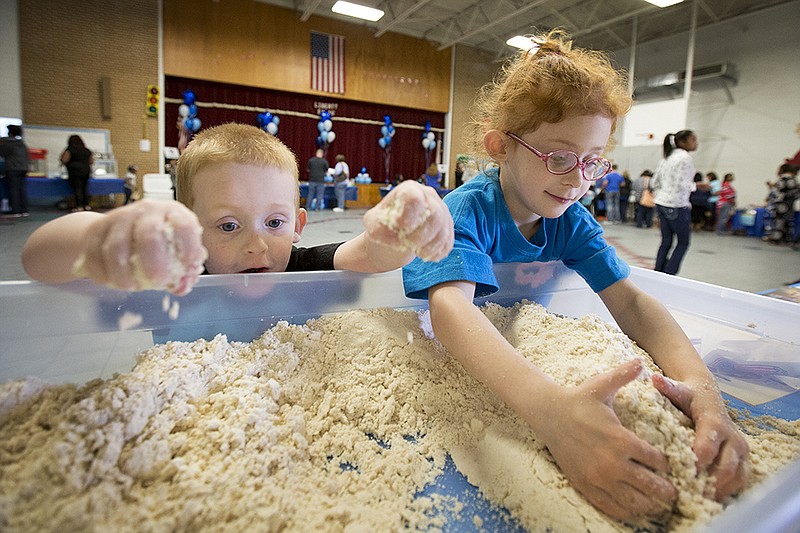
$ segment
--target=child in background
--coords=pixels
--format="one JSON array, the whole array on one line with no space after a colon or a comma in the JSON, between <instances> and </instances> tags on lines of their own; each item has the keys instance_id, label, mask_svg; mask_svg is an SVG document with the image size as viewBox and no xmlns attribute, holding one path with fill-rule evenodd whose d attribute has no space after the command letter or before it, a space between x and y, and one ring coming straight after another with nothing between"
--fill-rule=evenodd
<instances>
[{"instance_id":1,"label":"child in background","mask_svg":"<svg viewBox=\"0 0 800 533\"><path fill-rule=\"evenodd\" d=\"M716 206L717 212L717 217L716 230L717 234L730 234L731 232L728 226L730 220L735 212L736 201L736 192L732 185L734 178L733 173L728 173L724 176L721 189L720 189Z\"/></svg>"},{"instance_id":2,"label":"child in background","mask_svg":"<svg viewBox=\"0 0 800 533\"><path fill-rule=\"evenodd\" d=\"M298 165L293 153L279 140L256 127L238 124L225 124L200 132L177 161L177 202L144 200L102 214L82 212L58 218L35 230L23 248L23 265L31 278L56 284L82 277L128 291L162 287L180 296L189 292L201 273L222 274L342 269L368 273L383 272L402 267L417 255L427 260L439 260L451 250L453 239L452 218L436 192L415 183L401 184L364 215L365 232L347 242L304 248L296 247L307 220L306 210L299 207Z\"/></svg>"},{"instance_id":3,"label":"child in background","mask_svg":"<svg viewBox=\"0 0 800 533\"><path fill-rule=\"evenodd\" d=\"M127 170L124 183L125 202L123 203L126 205L130 203L132 195L135 191L138 179L137 174L138 169L136 165L130 165Z\"/></svg>"},{"instance_id":4,"label":"child in background","mask_svg":"<svg viewBox=\"0 0 800 533\"><path fill-rule=\"evenodd\" d=\"M634 360L572 388L559 387L510 344L472 301L499 289L491 265L496 262L560 261L580 274L598 294L622 330L650 354L668 378L654 374L653 385L694 421L696 432L695 449L698 471L709 471L716 479L716 497L721 500L743 488L747 477L748 444L731 421L711 373L667 309L628 280L629 268L604 240L602 228L578 202L594 181L603 177L611 168L609 161L601 157L619 119L631 105L624 78L601 53L573 48L561 33L556 31L533 39L535 47L508 63L498 78L482 89L476 107L475 140L499 165L499 170L488 170L444 197L455 221L456 242L450 256L435 264L415 260L403 270L405 293L412 298L428 298L434 333L452 356L524 419L547 447L570 483L599 509L618 520L635 521L642 517L656 517L673 505L677 492L664 476L669 462L659 451L622 426L610 406L616 391L640 375L642 362Z\"/></svg>"}]
</instances>

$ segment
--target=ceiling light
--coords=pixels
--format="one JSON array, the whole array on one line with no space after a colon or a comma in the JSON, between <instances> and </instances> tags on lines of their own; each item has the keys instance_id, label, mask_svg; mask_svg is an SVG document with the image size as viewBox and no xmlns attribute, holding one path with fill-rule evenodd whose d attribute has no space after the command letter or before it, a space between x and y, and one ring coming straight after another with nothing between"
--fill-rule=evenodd
<instances>
[{"instance_id":1,"label":"ceiling light","mask_svg":"<svg viewBox=\"0 0 800 533\"><path fill-rule=\"evenodd\" d=\"M384 16L384 11L341 0L338 0L331 9L333 12L373 22L377 21Z\"/></svg>"},{"instance_id":2,"label":"ceiling light","mask_svg":"<svg viewBox=\"0 0 800 533\"><path fill-rule=\"evenodd\" d=\"M513 47L519 48L523 50L529 50L537 46L529 37L525 37L521 35L517 35L508 39L505 43Z\"/></svg>"},{"instance_id":3,"label":"ceiling light","mask_svg":"<svg viewBox=\"0 0 800 533\"><path fill-rule=\"evenodd\" d=\"M656 6L661 8L666 7L677 4L682 2L684 0L645 0L648 2Z\"/></svg>"}]
</instances>

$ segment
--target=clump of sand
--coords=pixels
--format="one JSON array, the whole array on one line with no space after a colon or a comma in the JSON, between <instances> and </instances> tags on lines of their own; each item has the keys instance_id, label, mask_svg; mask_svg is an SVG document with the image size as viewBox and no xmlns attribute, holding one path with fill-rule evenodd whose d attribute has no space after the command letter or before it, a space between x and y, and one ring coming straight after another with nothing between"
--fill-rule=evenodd
<instances>
[{"instance_id":1,"label":"clump of sand","mask_svg":"<svg viewBox=\"0 0 800 533\"><path fill-rule=\"evenodd\" d=\"M464 505L454 496L418 496L442 471L447 453L491 502L504 507L528 531L631 531L592 508L565 480L549 454L524 422L456 364L431 334L427 314L378 308L326 316L301 325L278 324L250 343L229 342L223 335L210 340L159 345L139 355L133 371L80 387L27 380L0 385L0 529L7 531L106 530L185 531L339 531L436 530L445 526L443 510L463 514ZM615 328L590 315L577 320L550 314L538 304L524 302L509 308L488 304L483 310L510 342L556 380L567 387L634 357L644 358L651 372L658 372L646 354ZM705 497L707 478L694 472L691 444L693 431L686 418L660 396L644 376L622 389L613 402L621 422L667 453L680 497L672 516L652 530L686 530L704 522L723 508ZM800 454L800 423L743 417L737 421L745 428L752 452L754 485ZM481 516L462 516L473 528L484 529Z\"/></svg>"}]
</instances>

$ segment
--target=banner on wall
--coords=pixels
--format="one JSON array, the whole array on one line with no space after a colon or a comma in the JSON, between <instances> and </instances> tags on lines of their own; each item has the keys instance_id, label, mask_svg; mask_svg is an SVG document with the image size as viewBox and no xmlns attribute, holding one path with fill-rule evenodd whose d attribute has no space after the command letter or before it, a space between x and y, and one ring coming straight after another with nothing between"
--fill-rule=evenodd
<instances>
[{"instance_id":1,"label":"banner on wall","mask_svg":"<svg viewBox=\"0 0 800 533\"><path fill-rule=\"evenodd\" d=\"M344 37L311 31L310 43L311 59L311 89L331 93L345 94L345 68Z\"/></svg>"}]
</instances>

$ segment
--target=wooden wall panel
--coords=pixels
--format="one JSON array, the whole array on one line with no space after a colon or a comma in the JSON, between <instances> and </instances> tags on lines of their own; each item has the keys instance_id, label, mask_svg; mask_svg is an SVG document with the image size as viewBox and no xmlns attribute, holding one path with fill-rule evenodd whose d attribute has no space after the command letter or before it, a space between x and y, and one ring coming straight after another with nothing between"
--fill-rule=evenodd
<instances>
[{"instance_id":1,"label":"wooden wall panel","mask_svg":"<svg viewBox=\"0 0 800 533\"><path fill-rule=\"evenodd\" d=\"M306 22L301 21L297 12L260 3L253 0L164 0L164 68L167 75L238 84L299 93L325 95L310 89L310 34L311 30L345 36L346 92L340 98L441 112L448 112L451 50L437 51L435 43L391 33L375 38L372 31L359 25L313 16Z\"/></svg>"}]
</instances>

